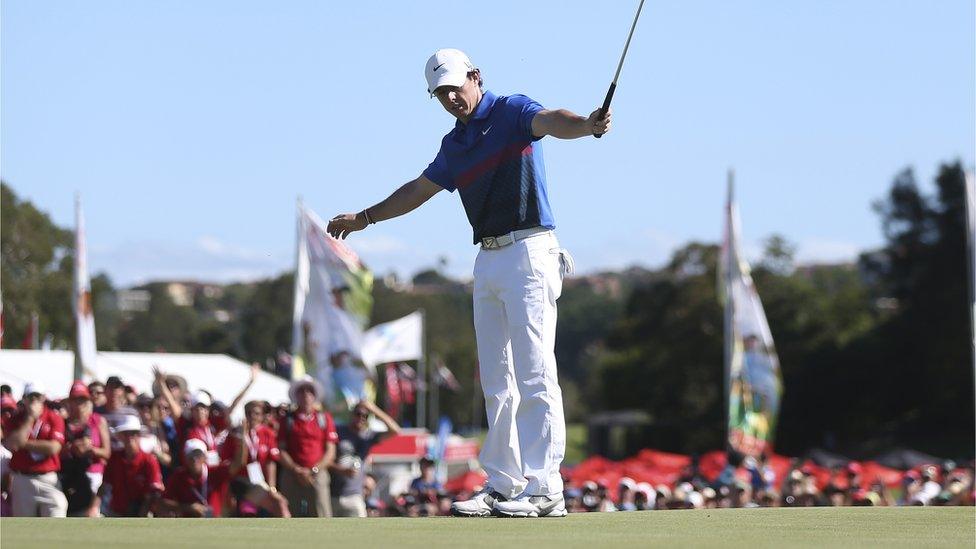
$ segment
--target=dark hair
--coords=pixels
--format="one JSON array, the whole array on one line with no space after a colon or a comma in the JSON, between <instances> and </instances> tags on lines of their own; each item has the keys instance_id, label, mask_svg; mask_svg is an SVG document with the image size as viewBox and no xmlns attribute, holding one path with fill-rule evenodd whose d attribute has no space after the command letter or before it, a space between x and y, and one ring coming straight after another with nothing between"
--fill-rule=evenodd
<instances>
[{"instance_id":1,"label":"dark hair","mask_svg":"<svg viewBox=\"0 0 976 549\"><path fill-rule=\"evenodd\" d=\"M483 79L480 72L480 69L475 69L473 70L468 72L467 75L469 77L473 74L477 74L478 76L478 82L479 88L483 89L484 85L483 83Z\"/></svg>"},{"instance_id":2,"label":"dark hair","mask_svg":"<svg viewBox=\"0 0 976 549\"><path fill-rule=\"evenodd\" d=\"M253 400L246 403L244 407L245 414L249 414L253 408L259 408L262 413L266 413L266 405L265 401L257 400Z\"/></svg>"},{"instance_id":3,"label":"dark hair","mask_svg":"<svg viewBox=\"0 0 976 549\"><path fill-rule=\"evenodd\" d=\"M1 386L0 384L0 394L3 394L12 395L12 389L10 385L6 384L2 384Z\"/></svg>"}]
</instances>

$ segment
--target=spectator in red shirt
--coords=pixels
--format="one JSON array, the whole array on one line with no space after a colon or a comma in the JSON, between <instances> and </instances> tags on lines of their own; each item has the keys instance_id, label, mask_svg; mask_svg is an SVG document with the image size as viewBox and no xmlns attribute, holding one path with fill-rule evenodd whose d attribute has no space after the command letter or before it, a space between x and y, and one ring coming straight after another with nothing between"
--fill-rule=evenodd
<instances>
[{"instance_id":1,"label":"spectator in red shirt","mask_svg":"<svg viewBox=\"0 0 976 549\"><path fill-rule=\"evenodd\" d=\"M139 447L142 427L139 419L129 416L114 432L121 442L122 449L113 452L106 466L103 485L100 494L109 499L109 508L114 516L123 517L145 517L152 509L164 489L159 462L152 453L145 452Z\"/></svg>"},{"instance_id":2,"label":"spectator in red shirt","mask_svg":"<svg viewBox=\"0 0 976 549\"><path fill-rule=\"evenodd\" d=\"M319 409L318 401L322 396L321 386L309 375L292 383L289 395L298 408L281 422L279 435L280 461L282 467L280 482L281 490L287 499L292 515L302 517L331 517L330 479L328 469L333 464L338 437L332 415Z\"/></svg>"},{"instance_id":3,"label":"spectator in red shirt","mask_svg":"<svg viewBox=\"0 0 976 549\"><path fill-rule=\"evenodd\" d=\"M250 401L245 406L245 421L240 430L228 437L226 443L221 450L221 457L226 460L231 459L241 451L240 445L244 444L245 467L237 475L245 484L243 491L243 499L272 516L287 518L291 516L286 498L277 491L277 465L280 455L276 432L265 423L265 403L261 401Z\"/></svg>"},{"instance_id":4,"label":"spectator in red shirt","mask_svg":"<svg viewBox=\"0 0 976 549\"><path fill-rule=\"evenodd\" d=\"M175 420L180 445L185 445L186 440L195 439L201 440L206 446L208 465L217 465L219 461L218 448L218 431L211 419L211 408L213 401L211 394L205 391L199 390L194 393L190 400L190 411L186 410L182 402L175 398L166 381L167 377L158 367L154 366L153 373L160 390L161 396L168 405ZM258 364L253 364L248 382L235 398L230 408L225 411L228 418L232 411L239 403L255 381L259 368ZM223 421L219 427L224 430L227 426Z\"/></svg>"},{"instance_id":5,"label":"spectator in red shirt","mask_svg":"<svg viewBox=\"0 0 976 549\"><path fill-rule=\"evenodd\" d=\"M207 452L205 444L200 439L188 439L184 446L184 465L176 470L169 478L163 497L158 506L162 515L189 517L222 517L223 505L231 480L241 468L244 460L244 445L240 446L242 450L231 462L212 466L207 465Z\"/></svg>"},{"instance_id":6,"label":"spectator in red shirt","mask_svg":"<svg viewBox=\"0 0 976 549\"><path fill-rule=\"evenodd\" d=\"M65 440L64 431L64 421L61 416L45 406L46 397L44 389L37 383L29 383L25 386L21 412L12 420L10 432L4 431L3 444L13 452L10 464L12 474L10 491L14 516L28 517L41 516L66 517L67 501L59 486L57 473L60 468L60 453Z\"/></svg>"},{"instance_id":7,"label":"spectator in red shirt","mask_svg":"<svg viewBox=\"0 0 976 549\"><path fill-rule=\"evenodd\" d=\"M84 516L99 517L100 499L96 496L103 479L105 464L111 453L109 431L106 420L93 411L93 405L88 387L80 380L76 380L71 387L67 401L68 416L65 427L65 444L62 450L60 479L62 489L68 501L68 513L72 516Z\"/></svg>"}]
</instances>

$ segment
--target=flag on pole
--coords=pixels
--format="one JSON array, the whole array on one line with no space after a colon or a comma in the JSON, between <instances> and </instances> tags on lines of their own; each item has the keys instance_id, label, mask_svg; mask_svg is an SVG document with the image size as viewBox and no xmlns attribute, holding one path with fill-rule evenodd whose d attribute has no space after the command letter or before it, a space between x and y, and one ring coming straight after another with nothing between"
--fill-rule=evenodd
<instances>
[{"instance_id":1,"label":"flag on pole","mask_svg":"<svg viewBox=\"0 0 976 549\"><path fill-rule=\"evenodd\" d=\"M455 392L459 391L461 388L460 384L457 379L447 366L442 363L436 366L436 380L437 384Z\"/></svg>"},{"instance_id":2,"label":"flag on pole","mask_svg":"<svg viewBox=\"0 0 976 549\"><path fill-rule=\"evenodd\" d=\"M83 379L87 377L95 377L97 356L96 335L92 304L91 288L88 269L85 224L80 201L80 197L76 196L76 223L74 269L74 310L76 325L75 357L73 379Z\"/></svg>"},{"instance_id":3,"label":"flag on pole","mask_svg":"<svg viewBox=\"0 0 976 549\"><path fill-rule=\"evenodd\" d=\"M416 404L416 394L420 388L422 382L418 379L416 371L408 365L404 363L399 363L398 368L399 390L402 404Z\"/></svg>"},{"instance_id":4,"label":"flag on pole","mask_svg":"<svg viewBox=\"0 0 976 549\"><path fill-rule=\"evenodd\" d=\"M764 452L772 442L782 393L779 362L762 304L752 280L750 266L743 255L740 240L740 223L738 211L733 196L733 176L730 170L725 225L720 268L721 279L719 292L723 299L725 310L725 353L726 387L728 398L728 442L730 448L743 454L756 456Z\"/></svg>"},{"instance_id":5,"label":"flag on pole","mask_svg":"<svg viewBox=\"0 0 976 549\"><path fill-rule=\"evenodd\" d=\"M380 363L409 360L420 360L423 356L423 314L420 310L396 320L374 326L364 333L362 343L362 359L364 364L371 369Z\"/></svg>"},{"instance_id":6,"label":"flag on pole","mask_svg":"<svg viewBox=\"0 0 976 549\"><path fill-rule=\"evenodd\" d=\"M332 378L333 362L346 354L355 359L361 358L362 331L368 321L372 303L372 274L349 247L326 232L327 224L299 201L293 324L293 356L292 379L297 379L309 373L325 384L326 396L331 397L334 392Z\"/></svg>"},{"instance_id":7,"label":"flag on pole","mask_svg":"<svg viewBox=\"0 0 976 549\"><path fill-rule=\"evenodd\" d=\"M398 370L398 365L391 363L386 365L385 372L385 380L387 400L387 404L386 411L393 417L398 419L400 407L402 403Z\"/></svg>"}]
</instances>

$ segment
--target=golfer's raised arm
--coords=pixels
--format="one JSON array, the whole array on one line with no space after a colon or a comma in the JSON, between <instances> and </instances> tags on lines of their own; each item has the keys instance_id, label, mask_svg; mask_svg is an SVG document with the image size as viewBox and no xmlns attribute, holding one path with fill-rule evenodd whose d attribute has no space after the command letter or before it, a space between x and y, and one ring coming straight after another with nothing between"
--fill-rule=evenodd
<instances>
[{"instance_id":1,"label":"golfer's raised arm","mask_svg":"<svg viewBox=\"0 0 976 549\"><path fill-rule=\"evenodd\" d=\"M535 137L543 137L549 135L562 139L573 139L593 135L601 135L609 131L611 123L611 111L607 111L606 117L600 117L600 109L595 110L587 117L583 117L563 108L558 110L543 110L537 113L532 120L532 132Z\"/></svg>"},{"instance_id":2,"label":"golfer's raised arm","mask_svg":"<svg viewBox=\"0 0 976 549\"><path fill-rule=\"evenodd\" d=\"M344 238L353 232L361 230L370 224L400 216L412 211L424 203L443 188L422 175L417 178L403 185L381 202L358 213L352 213L340 214L330 220L327 230L334 238Z\"/></svg>"}]
</instances>

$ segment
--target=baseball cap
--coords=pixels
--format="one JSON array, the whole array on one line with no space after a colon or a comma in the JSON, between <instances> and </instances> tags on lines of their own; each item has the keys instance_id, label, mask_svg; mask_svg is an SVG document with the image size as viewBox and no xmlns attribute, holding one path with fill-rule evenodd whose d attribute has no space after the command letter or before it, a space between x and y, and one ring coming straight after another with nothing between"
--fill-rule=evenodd
<instances>
[{"instance_id":1,"label":"baseball cap","mask_svg":"<svg viewBox=\"0 0 976 549\"><path fill-rule=\"evenodd\" d=\"M131 415L124 415L119 425L114 428L113 432L117 434L128 432L140 432L142 428L142 425L138 417Z\"/></svg>"},{"instance_id":2,"label":"baseball cap","mask_svg":"<svg viewBox=\"0 0 976 549\"><path fill-rule=\"evenodd\" d=\"M207 446L202 440L190 438L185 442L183 451L185 456L189 456L195 452L207 453Z\"/></svg>"},{"instance_id":3,"label":"baseball cap","mask_svg":"<svg viewBox=\"0 0 976 549\"><path fill-rule=\"evenodd\" d=\"M80 380L74 380L69 392L68 398L71 399L80 398L91 399L91 395L89 390L87 386Z\"/></svg>"},{"instance_id":4,"label":"baseball cap","mask_svg":"<svg viewBox=\"0 0 976 549\"><path fill-rule=\"evenodd\" d=\"M196 406L200 405L208 407L212 404L212 397L205 391L199 390L194 392L191 398L191 405L195 407Z\"/></svg>"},{"instance_id":5,"label":"baseball cap","mask_svg":"<svg viewBox=\"0 0 976 549\"><path fill-rule=\"evenodd\" d=\"M33 394L38 394L46 397L46 390L40 382L33 381L25 384L23 393L23 397L29 396Z\"/></svg>"},{"instance_id":6,"label":"baseball cap","mask_svg":"<svg viewBox=\"0 0 976 549\"><path fill-rule=\"evenodd\" d=\"M467 79L467 74L476 69L466 54L459 50L451 48L437 50L428 60L425 69L425 75L428 85L428 92L433 96L435 90L442 85L461 87Z\"/></svg>"}]
</instances>

